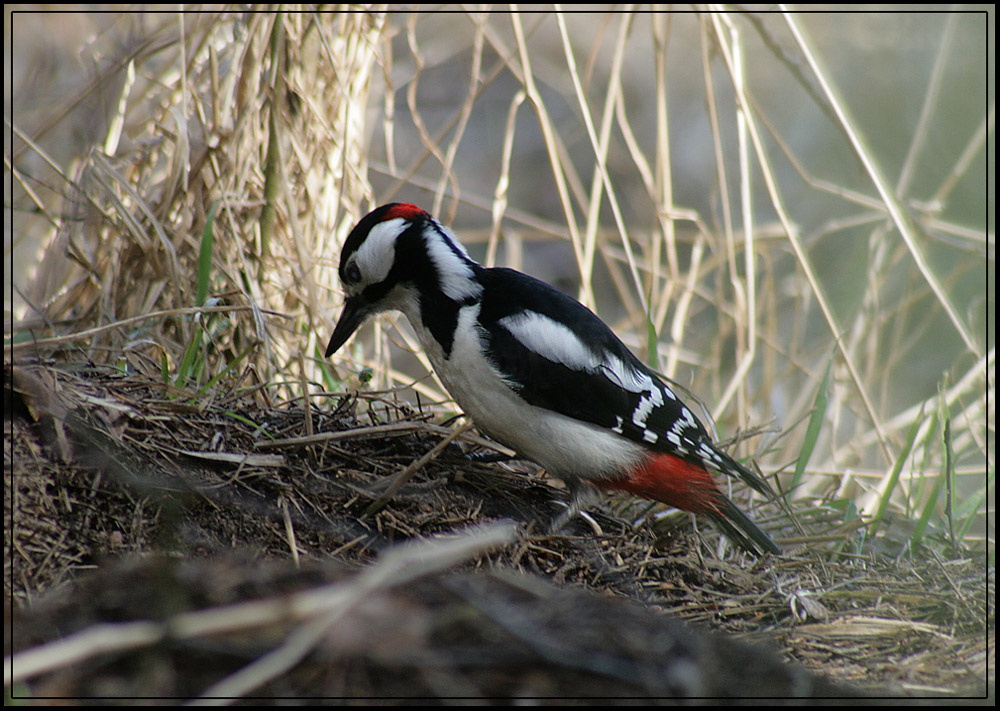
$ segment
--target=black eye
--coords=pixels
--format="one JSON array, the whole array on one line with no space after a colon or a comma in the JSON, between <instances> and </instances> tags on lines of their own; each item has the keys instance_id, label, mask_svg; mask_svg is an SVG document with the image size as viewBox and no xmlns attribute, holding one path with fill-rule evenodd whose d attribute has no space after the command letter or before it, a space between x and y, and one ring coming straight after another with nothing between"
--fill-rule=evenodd
<instances>
[{"instance_id":1,"label":"black eye","mask_svg":"<svg viewBox=\"0 0 1000 711\"><path fill-rule=\"evenodd\" d=\"M360 269L356 263L353 262L345 268L343 276L344 281L351 284L359 282L361 279L361 273Z\"/></svg>"}]
</instances>

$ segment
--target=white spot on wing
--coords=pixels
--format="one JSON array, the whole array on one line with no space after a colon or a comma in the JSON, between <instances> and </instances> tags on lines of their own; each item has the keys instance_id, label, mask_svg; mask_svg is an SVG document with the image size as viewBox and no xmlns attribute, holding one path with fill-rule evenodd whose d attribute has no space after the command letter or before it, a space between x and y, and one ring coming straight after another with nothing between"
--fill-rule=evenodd
<instances>
[{"instance_id":1,"label":"white spot on wing","mask_svg":"<svg viewBox=\"0 0 1000 711\"><path fill-rule=\"evenodd\" d=\"M633 413L633 423L640 428L645 428L648 420L649 416L656 407L663 404L662 395L658 388L654 387L642 395Z\"/></svg>"},{"instance_id":2,"label":"white spot on wing","mask_svg":"<svg viewBox=\"0 0 1000 711\"><path fill-rule=\"evenodd\" d=\"M607 353L601 366L606 376L626 391L634 393L642 393L653 389L653 381L648 375L628 366L618 358Z\"/></svg>"}]
</instances>

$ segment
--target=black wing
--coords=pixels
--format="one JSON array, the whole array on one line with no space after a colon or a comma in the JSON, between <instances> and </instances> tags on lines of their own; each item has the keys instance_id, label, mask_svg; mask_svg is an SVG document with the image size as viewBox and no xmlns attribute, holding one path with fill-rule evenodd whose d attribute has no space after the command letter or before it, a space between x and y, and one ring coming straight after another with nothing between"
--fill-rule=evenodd
<instances>
[{"instance_id":1,"label":"black wing","mask_svg":"<svg viewBox=\"0 0 1000 711\"><path fill-rule=\"evenodd\" d=\"M708 433L687 406L619 340L607 325L579 302L545 283L514 270L490 268L480 276L486 283L479 319L486 336L494 364L520 396L532 404L615 431L654 450L671 453L697 462L704 461L704 452L697 451L701 443L710 441ZM516 293L516 299L502 300L498 295Z\"/></svg>"},{"instance_id":2,"label":"black wing","mask_svg":"<svg viewBox=\"0 0 1000 711\"><path fill-rule=\"evenodd\" d=\"M640 361L595 314L574 299L543 282L511 269L488 269L478 274L485 287L479 317L494 366L517 393L531 404L607 428L656 451L670 454L703 467L710 467L740 479L762 494L775 495L765 481L715 446L701 422L664 382ZM502 299L501 295L516 294L516 298Z\"/></svg>"}]
</instances>

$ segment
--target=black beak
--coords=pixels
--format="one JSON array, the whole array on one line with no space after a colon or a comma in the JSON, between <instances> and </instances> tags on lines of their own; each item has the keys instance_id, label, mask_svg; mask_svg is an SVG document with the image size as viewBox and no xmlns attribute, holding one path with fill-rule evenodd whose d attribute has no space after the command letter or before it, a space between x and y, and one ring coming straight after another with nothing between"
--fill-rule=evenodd
<instances>
[{"instance_id":1,"label":"black beak","mask_svg":"<svg viewBox=\"0 0 1000 711\"><path fill-rule=\"evenodd\" d=\"M329 357L341 348L344 344L363 322L372 311L371 304L362 295L358 294L347 299L342 312L329 342L325 356Z\"/></svg>"}]
</instances>

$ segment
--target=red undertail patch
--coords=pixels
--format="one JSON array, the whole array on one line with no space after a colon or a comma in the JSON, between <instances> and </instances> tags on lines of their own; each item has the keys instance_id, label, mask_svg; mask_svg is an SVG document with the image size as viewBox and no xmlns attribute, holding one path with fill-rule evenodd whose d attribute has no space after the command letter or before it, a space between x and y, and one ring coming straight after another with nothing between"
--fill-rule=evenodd
<instances>
[{"instance_id":1,"label":"red undertail patch","mask_svg":"<svg viewBox=\"0 0 1000 711\"><path fill-rule=\"evenodd\" d=\"M721 494L709 471L703 467L670 454L660 453L647 458L632 470L626 478L598 482L603 488L625 491L641 497L658 501L679 509L695 513L719 513L718 501Z\"/></svg>"}]
</instances>

